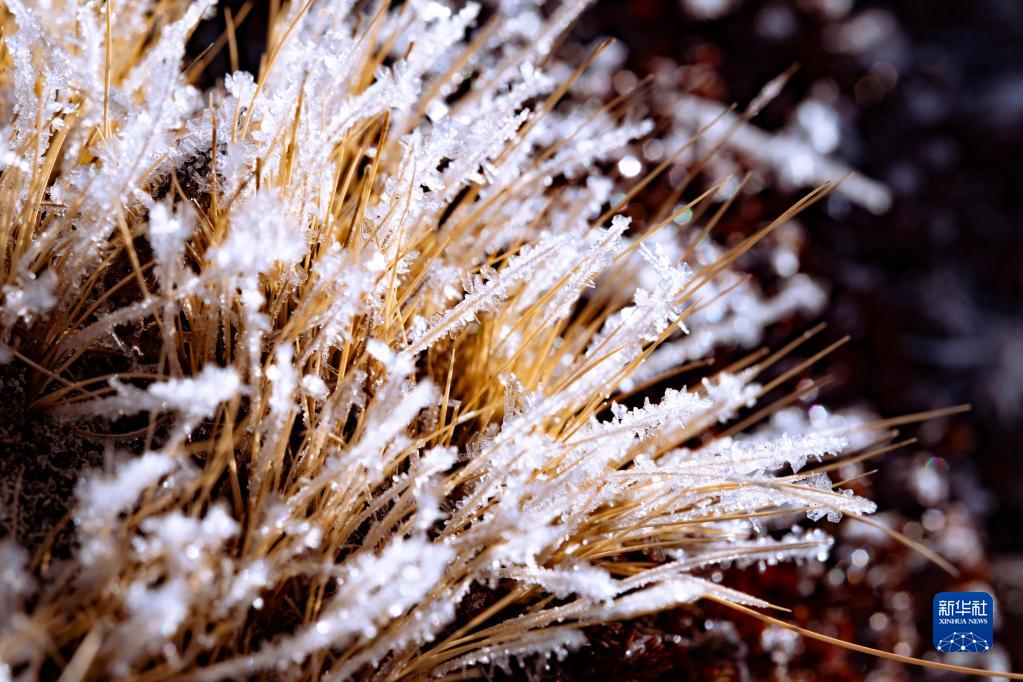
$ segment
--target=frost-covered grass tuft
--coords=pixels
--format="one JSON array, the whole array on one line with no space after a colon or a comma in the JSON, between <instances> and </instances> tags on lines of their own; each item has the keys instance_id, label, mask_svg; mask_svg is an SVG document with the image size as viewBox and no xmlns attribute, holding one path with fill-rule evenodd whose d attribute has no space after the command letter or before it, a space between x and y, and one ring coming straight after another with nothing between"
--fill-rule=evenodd
<instances>
[{"instance_id":1,"label":"frost-covered grass tuft","mask_svg":"<svg viewBox=\"0 0 1023 682\"><path fill-rule=\"evenodd\" d=\"M822 530L788 529L801 520L869 514L875 505L832 482L829 458L868 451L891 436L858 418L757 403L778 386L805 395L796 373L770 374L781 354L755 353L727 367L692 364L682 381L672 377L719 346L756 346L766 325L824 303L818 285L790 272L770 296L733 267L738 258L821 194L820 190L737 245L715 245L713 228L736 186L727 179L694 193L679 185L660 211L629 222L620 193L630 188L613 169L632 142L655 131L616 103L583 102L572 86L573 68L553 56L563 34L588 3L569 0L542 13L533 1L505 0L485 9L424 0L394 3L319 1L285 3L275 19L260 74L232 73L208 92L189 85L182 63L186 41L213 2L129 0L101 2L4 0L0 120L0 363L28 371L28 408L106 445L106 468L81 472L77 487L63 491L75 537L70 547L0 543L0 678L33 679L63 668L71 679L238 679L264 672L286 679L413 678L484 671L537 655L562 657L585 644L585 627L710 598L760 607L765 601L703 578L714 566L822 560L832 543ZM679 146L673 167L697 171L700 145L760 148L767 135L691 97L664 139ZM459 607L479 585L498 589L500 601L475 614ZM844 170L809 155L804 181L816 183ZM867 205L884 204L884 190L859 180ZM768 167L789 147L774 142L758 151Z\"/></svg>"}]
</instances>

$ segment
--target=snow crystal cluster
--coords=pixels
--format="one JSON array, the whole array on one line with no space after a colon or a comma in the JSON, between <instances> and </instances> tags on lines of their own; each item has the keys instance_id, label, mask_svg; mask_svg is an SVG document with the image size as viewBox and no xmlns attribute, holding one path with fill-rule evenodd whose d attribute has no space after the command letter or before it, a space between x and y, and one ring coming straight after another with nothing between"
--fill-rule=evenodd
<instances>
[{"instance_id":1,"label":"snow crystal cluster","mask_svg":"<svg viewBox=\"0 0 1023 682\"><path fill-rule=\"evenodd\" d=\"M348 0L282 3L259 74L233 71L208 91L197 90L183 64L186 41L214 2L6 0L0 105L1 360L33 371L34 410L111 442L107 468L82 473L77 489L65 491L76 539L65 549L0 544L0 679L30 679L64 666L71 678L238 679L265 672L287 679L405 679L508 666L531 656L563 657L586 643L584 624L632 617L708 597L760 607L766 602L704 578L713 567L822 559L831 545L826 532L798 528L799 521L871 513L874 504L833 483L822 460L875 445L856 419L788 417L742 423L771 389L768 355L675 378L679 368L710 356L717 347L756 347L767 325L823 305L821 288L789 267L770 296L733 265L755 239L727 248L700 234L726 193L709 191L655 219L629 221L619 195L645 171L628 154L635 142L656 134L683 169L722 145L740 148L767 166L809 159L796 185L828 180L842 169L807 142L770 136L711 103L674 93L676 126L664 133L629 111L585 99L586 72L576 82L557 45L588 3L503 0L489 5L412 0L378 11ZM873 182L852 179L839 190L876 209L887 197ZM475 592L492 589L500 595L479 613L460 609ZM690 3L708 16L731 3Z\"/></svg>"}]
</instances>

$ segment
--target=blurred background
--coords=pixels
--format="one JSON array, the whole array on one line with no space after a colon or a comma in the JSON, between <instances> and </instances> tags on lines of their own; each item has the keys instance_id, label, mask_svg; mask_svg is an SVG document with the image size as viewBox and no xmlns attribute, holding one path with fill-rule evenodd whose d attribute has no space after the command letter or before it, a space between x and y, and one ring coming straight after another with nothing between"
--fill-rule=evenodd
<instances>
[{"instance_id":1,"label":"blurred background","mask_svg":"<svg viewBox=\"0 0 1023 682\"><path fill-rule=\"evenodd\" d=\"M1004 0L874 2L849 0L599 0L579 23L562 49L571 62L586 56L602 35L619 39L605 55L605 82L590 85L606 97L627 92L648 76L669 80L672 87L724 104L748 105L765 84L794 65L798 67L784 89L753 121L760 129L787 134L891 188L890 208L871 212L837 194L803 212L789 237L803 270L829 285L829 301L819 319L798 319L778 326L764 343L776 349L819 320L827 322L824 345L848 333L852 340L814 368L834 379L815 399L835 407L864 406L886 417L970 403L972 411L906 428L919 442L870 464L878 470L855 485L878 502L880 521L947 557L961 572L954 578L911 550L858 523L822 524L840 540L826 565L774 567L713 577L793 609L789 619L818 631L889 651L991 669L1023 670L1023 465L1017 453L1023 434L1023 169L1023 1ZM552 679L703 679L952 680L959 676L910 668L787 635L742 616L705 606L593 630L591 646L537 674ZM938 655L931 645L931 599L940 590L993 591L997 606L996 648L986 654ZM724 237L753 229L781 213L800 195L799 184L782 179L739 198L720 230ZM239 34L241 67L256 72L265 36L268 3L255 2ZM244 2L229 1L193 37L194 56L223 33L224 7L237 13ZM631 151L647 170L663 157L665 145L642 145ZM227 71L223 52L210 63L207 79Z\"/></svg>"},{"instance_id":2,"label":"blurred background","mask_svg":"<svg viewBox=\"0 0 1023 682\"><path fill-rule=\"evenodd\" d=\"M851 342L828 357L822 370L835 379L822 393L830 406L864 403L885 417L968 403L973 411L905 430L921 442L883 457L870 481L871 493L892 526L944 554L963 572L958 580L904 555L905 548L844 534L821 581L832 589L808 592L806 625L890 651L926 656L930 645L931 597L940 590L990 589L998 602L996 650L959 661L983 667L1023 670L1023 465L1018 454L1023 432L1023 200L1023 4L1015 0L861 2L850 0L605 0L584 18L575 32L584 45L603 35L615 35L628 50L623 67L638 77L681 66L697 94L745 107L767 82L795 64L798 68L781 94L754 120L764 130L799 132L821 152L830 153L892 189L891 209L876 215L835 195L801 215L803 270L832 284L824 317L832 338L850 334ZM953 679L957 678L818 650L812 643L787 653L769 632L761 651L748 652L746 672L720 653L722 674L834 679ZM800 195L772 188L755 196L764 218L774 217ZM772 569L784 604L790 569Z\"/></svg>"}]
</instances>

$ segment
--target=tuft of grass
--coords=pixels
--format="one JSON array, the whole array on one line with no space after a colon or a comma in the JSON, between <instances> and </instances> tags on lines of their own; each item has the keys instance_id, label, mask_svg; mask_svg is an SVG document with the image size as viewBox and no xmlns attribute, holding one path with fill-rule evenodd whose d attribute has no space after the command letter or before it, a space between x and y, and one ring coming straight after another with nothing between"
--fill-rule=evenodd
<instances>
[{"instance_id":1,"label":"tuft of grass","mask_svg":"<svg viewBox=\"0 0 1023 682\"><path fill-rule=\"evenodd\" d=\"M583 73L609 79L599 46L579 65L555 57L560 38L588 3L570 0L544 14L527 2L455 9L437 1L274 3L267 47L257 74L235 71L205 91L194 87L210 52L183 70L186 41L213 3L170 0L34 4L5 0L0 103L0 358L5 376L18 377L16 452L4 453L4 519L9 538L0 547L0 672L11 678L211 680L266 676L299 679L469 677L534 656L561 656L586 645L585 628L709 599L784 626L751 608L781 608L705 578L713 566L822 560L831 537L793 521L870 514L875 505L831 478L823 459L865 460L888 449L898 423L795 407L812 387L793 383L835 344L794 367L787 357L811 332L776 352L755 351L722 368L707 360L718 346L757 346L764 326L823 305L822 289L801 275L786 276L770 297L737 266L740 258L839 184L827 181L745 239L726 247L713 242L713 231L746 181L728 177L694 188L709 157L762 139L749 122L764 100L740 114L689 100L692 127L665 132L632 113L647 85L609 102L588 101L576 87ZM626 185L613 166L637 139L690 131L666 160ZM688 173L643 221L625 217L629 201L674 169ZM47 481L53 453L33 457L27 437L45 450L70 443L73 453ZM877 205L884 190L862 182L842 189ZM238 62L235 24L213 45ZM23 504L41 486L53 501L47 514ZM818 170L837 181L844 172L829 161ZM467 607L484 590L494 599Z\"/></svg>"}]
</instances>

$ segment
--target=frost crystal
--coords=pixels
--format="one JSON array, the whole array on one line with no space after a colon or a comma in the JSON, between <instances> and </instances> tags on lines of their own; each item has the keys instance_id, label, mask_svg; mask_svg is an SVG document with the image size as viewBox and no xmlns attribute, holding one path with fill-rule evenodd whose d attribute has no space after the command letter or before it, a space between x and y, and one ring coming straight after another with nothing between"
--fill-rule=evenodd
<instances>
[{"instance_id":1,"label":"frost crystal","mask_svg":"<svg viewBox=\"0 0 1023 682\"><path fill-rule=\"evenodd\" d=\"M306 248L305 239L294 221L287 216L281 202L268 192L261 192L243 200L230 213L230 232L226 241L216 249L213 258L216 265L226 272L253 275L267 272L277 263L292 264L304 255Z\"/></svg>"},{"instance_id":2,"label":"frost crystal","mask_svg":"<svg viewBox=\"0 0 1023 682\"><path fill-rule=\"evenodd\" d=\"M174 462L170 457L164 454L149 452L136 459L127 461L118 468L114 476L108 477L96 476L83 481L78 492L80 503L80 517L92 520L111 521L121 512L133 505L144 490L154 485L174 468Z\"/></svg>"}]
</instances>

